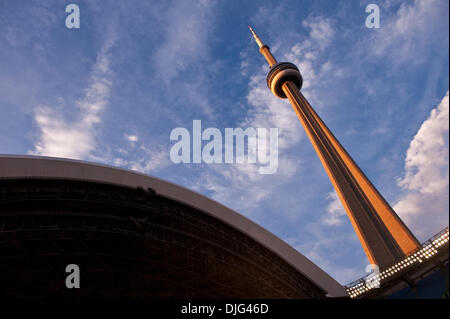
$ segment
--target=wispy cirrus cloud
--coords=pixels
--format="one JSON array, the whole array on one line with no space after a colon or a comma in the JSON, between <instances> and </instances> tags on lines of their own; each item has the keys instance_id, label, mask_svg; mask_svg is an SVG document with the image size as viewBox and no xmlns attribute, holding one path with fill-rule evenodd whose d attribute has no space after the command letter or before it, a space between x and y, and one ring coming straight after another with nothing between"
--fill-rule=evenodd
<instances>
[{"instance_id":1,"label":"wispy cirrus cloud","mask_svg":"<svg viewBox=\"0 0 450 319\"><path fill-rule=\"evenodd\" d=\"M84 91L83 98L73 103L77 113L73 120L66 119L58 108L49 106L39 106L34 109L34 118L39 130L39 134L33 150L28 152L31 154L70 158L81 159L85 159L89 157L95 149L97 144L95 137L95 126L101 122L101 113L107 105L111 86L110 51L115 41L115 37L112 32L102 46L98 53L96 62L92 69L89 80L90 84Z\"/></svg>"},{"instance_id":2,"label":"wispy cirrus cloud","mask_svg":"<svg viewBox=\"0 0 450 319\"><path fill-rule=\"evenodd\" d=\"M162 42L157 48L153 56L153 62L158 78L167 84L171 81L180 76L182 72L186 71L188 67L203 61L207 57L209 50L208 43L211 27L209 26L212 18L212 12L216 1L204 1L192 2L183 0L181 1L174 1L170 3L165 13L161 15L161 19L164 24Z\"/></svg>"},{"instance_id":3,"label":"wispy cirrus cloud","mask_svg":"<svg viewBox=\"0 0 450 319\"><path fill-rule=\"evenodd\" d=\"M180 99L189 104L198 108L202 115L213 118L213 108L209 102L208 83L207 79L212 71L210 67L210 37L213 26L214 10L216 6L216 1L183 1L173 1L169 3L164 13L158 16L161 22L163 36L152 57L155 72L155 76L166 95L166 100L176 101Z\"/></svg>"},{"instance_id":4,"label":"wispy cirrus cloud","mask_svg":"<svg viewBox=\"0 0 450 319\"><path fill-rule=\"evenodd\" d=\"M196 186L200 192L203 189L209 192L210 196L223 203L230 205L244 212L252 211L272 194L276 193L276 189L282 185L281 180L285 182L291 178L298 172L298 168L303 159L297 155L293 157L287 153L291 148L300 143L304 136L304 132L292 108L286 101L276 98L267 87L265 79L267 71L267 64L250 76L247 99L248 108L242 120L238 123L238 127L247 128L278 128L278 156L279 160L278 171L273 175L258 175L258 164L240 164L212 166L203 173L203 181ZM300 66L301 70L305 69L305 90L310 94L308 90L308 83L315 81L318 76L326 76L326 72L332 72L331 68L324 68L317 60L332 42L333 35L332 20L323 17L313 16L304 21L303 25L309 32L309 36L301 42L290 46L283 52L278 52L284 60L292 61ZM235 198L243 198L238 208L236 205ZM249 61L241 61L241 65L246 65ZM246 54L241 54L242 59L247 59ZM251 202L243 200L246 198L252 198ZM255 47L256 54L256 44L252 43Z\"/></svg>"},{"instance_id":5,"label":"wispy cirrus cloud","mask_svg":"<svg viewBox=\"0 0 450 319\"><path fill-rule=\"evenodd\" d=\"M165 148L147 147L143 145L139 146L141 156L137 156L134 158L126 162L126 166L133 170L139 171L145 173L151 173L158 169L172 164L169 157L169 152Z\"/></svg>"},{"instance_id":6,"label":"wispy cirrus cloud","mask_svg":"<svg viewBox=\"0 0 450 319\"><path fill-rule=\"evenodd\" d=\"M449 6L448 1L436 0L415 0L401 3L399 8L394 15L390 16L386 14L382 14L382 28L374 34L370 48L370 52L377 56L384 57L389 56L389 59L401 64L406 63L414 64L424 62L429 56L430 52L429 48L436 42L448 43L448 34L441 31L448 28L449 24L448 19L443 19L443 12L447 12L448 17Z\"/></svg>"}]
</instances>

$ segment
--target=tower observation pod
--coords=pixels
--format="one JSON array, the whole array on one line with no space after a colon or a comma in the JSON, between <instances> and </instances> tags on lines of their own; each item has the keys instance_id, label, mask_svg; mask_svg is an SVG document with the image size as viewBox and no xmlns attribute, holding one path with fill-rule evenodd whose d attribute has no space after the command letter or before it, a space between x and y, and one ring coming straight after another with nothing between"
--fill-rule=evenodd
<instances>
[{"instance_id":1,"label":"tower observation pod","mask_svg":"<svg viewBox=\"0 0 450 319\"><path fill-rule=\"evenodd\" d=\"M267 76L267 86L277 98L288 99L301 122L331 181L344 207L371 264L376 264L382 269L396 261L403 258L413 251L421 246L416 238L366 176L321 119L300 91L302 87L303 80L299 70L294 64L287 62L278 62L272 55L268 46L264 44L251 27L249 27L260 49L260 53L264 56L270 66L270 70Z\"/></svg>"}]
</instances>

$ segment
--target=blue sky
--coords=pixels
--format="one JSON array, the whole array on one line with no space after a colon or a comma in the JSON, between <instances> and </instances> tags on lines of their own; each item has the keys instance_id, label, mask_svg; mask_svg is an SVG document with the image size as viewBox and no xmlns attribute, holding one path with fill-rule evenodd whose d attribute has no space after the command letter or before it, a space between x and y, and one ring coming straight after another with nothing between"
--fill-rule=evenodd
<instances>
[{"instance_id":1,"label":"blue sky","mask_svg":"<svg viewBox=\"0 0 450 319\"><path fill-rule=\"evenodd\" d=\"M67 29L65 8L69 1L0 1L0 154L32 154L83 159L138 170L192 189L216 200L250 218L289 243L345 285L363 275L368 262L355 233L336 196L325 172L288 101L276 99L264 84L268 67L246 25L251 24L279 61L289 61L298 65L304 77L303 93L340 141L420 240L424 240L448 225L449 190L448 171L449 4L447 0L373 1L234 1L77 1L81 14L81 29ZM270 127L279 129L279 167L275 175L260 175L251 164L173 164L170 159L170 132L177 127L192 128L193 119L201 120L204 128ZM371 2L380 6L381 29L365 28L366 7Z\"/></svg>"}]
</instances>

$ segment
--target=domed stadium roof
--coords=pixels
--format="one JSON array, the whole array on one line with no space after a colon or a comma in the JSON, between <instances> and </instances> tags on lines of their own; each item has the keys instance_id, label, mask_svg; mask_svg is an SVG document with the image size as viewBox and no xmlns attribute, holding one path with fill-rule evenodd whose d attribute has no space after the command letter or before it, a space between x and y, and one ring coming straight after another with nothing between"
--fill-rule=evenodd
<instances>
[{"instance_id":1,"label":"domed stadium roof","mask_svg":"<svg viewBox=\"0 0 450 319\"><path fill-rule=\"evenodd\" d=\"M190 190L138 172L82 161L45 157L0 155L0 250L4 251L0 257L1 280L6 283L0 292L8 296L34 297L45 295L69 293L64 284L65 272L59 268L69 263L80 264L82 284L77 296L110 296L179 298L315 298L348 296L345 288L299 252L271 233L242 215L216 202Z\"/></svg>"}]
</instances>

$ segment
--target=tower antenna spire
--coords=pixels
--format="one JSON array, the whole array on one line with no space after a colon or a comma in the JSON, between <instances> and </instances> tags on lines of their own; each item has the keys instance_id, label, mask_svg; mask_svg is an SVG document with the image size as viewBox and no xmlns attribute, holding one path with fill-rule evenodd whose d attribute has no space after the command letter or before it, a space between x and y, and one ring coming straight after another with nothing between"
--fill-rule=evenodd
<instances>
[{"instance_id":1,"label":"tower antenna spire","mask_svg":"<svg viewBox=\"0 0 450 319\"><path fill-rule=\"evenodd\" d=\"M259 37L254 31L250 25L248 26L250 30L251 31L253 36L259 47L260 48L262 48L264 45L260 38Z\"/></svg>"},{"instance_id":2,"label":"tower antenna spire","mask_svg":"<svg viewBox=\"0 0 450 319\"><path fill-rule=\"evenodd\" d=\"M270 51L270 48L262 42L258 35L254 32L251 26L250 25L248 26L253 35L254 38L258 45L260 49L260 53L265 57L270 67L273 67L277 62L275 58L273 56Z\"/></svg>"}]
</instances>

